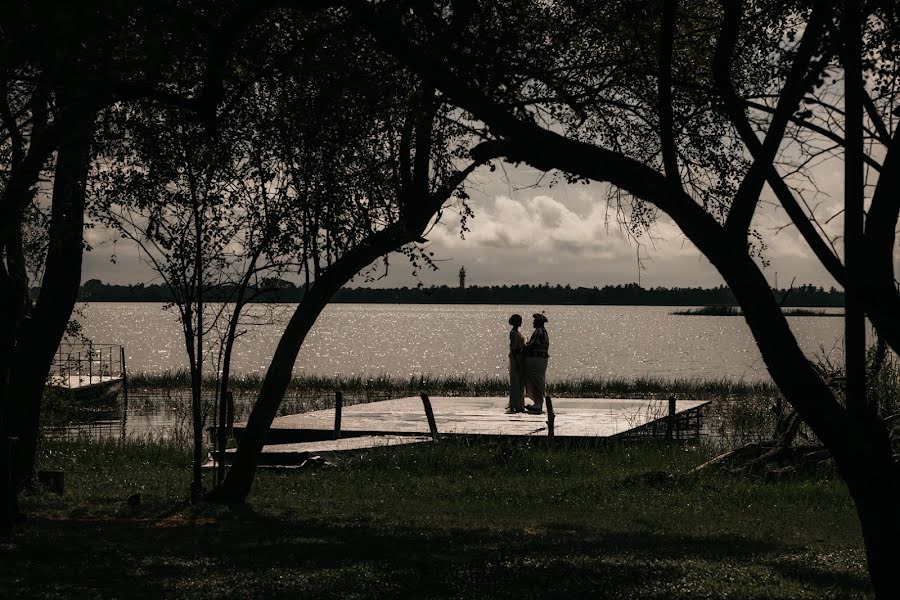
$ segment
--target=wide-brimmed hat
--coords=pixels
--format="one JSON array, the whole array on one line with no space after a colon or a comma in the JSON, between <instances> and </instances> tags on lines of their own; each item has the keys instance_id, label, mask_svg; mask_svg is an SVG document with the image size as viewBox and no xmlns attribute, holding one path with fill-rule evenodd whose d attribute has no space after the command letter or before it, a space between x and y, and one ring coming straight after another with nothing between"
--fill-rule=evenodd
<instances>
[{"instance_id":1,"label":"wide-brimmed hat","mask_svg":"<svg viewBox=\"0 0 900 600\"><path fill-rule=\"evenodd\" d=\"M533 315L533 319L539 323L543 324L548 322L548 318L542 313L534 313Z\"/></svg>"}]
</instances>

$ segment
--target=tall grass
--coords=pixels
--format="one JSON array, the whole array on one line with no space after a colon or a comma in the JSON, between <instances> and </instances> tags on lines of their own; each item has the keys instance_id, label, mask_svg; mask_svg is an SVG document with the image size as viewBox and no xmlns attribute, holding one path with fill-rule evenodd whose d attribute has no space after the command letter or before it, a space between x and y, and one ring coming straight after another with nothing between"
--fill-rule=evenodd
<instances>
[{"instance_id":1,"label":"tall grass","mask_svg":"<svg viewBox=\"0 0 900 600\"><path fill-rule=\"evenodd\" d=\"M779 397L779 392L772 383L737 381L723 379L641 377L633 379L614 378L570 378L549 382L547 394L553 397L665 399L673 395L680 399L712 401L704 410L705 431L717 447L730 447L770 437L774 428L774 414L769 410ZM335 391L341 391L346 405L417 395L422 390L433 396L505 396L508 392L507 378L427 375L405 378L383 374L369 377L358 376L338 377L303 375L292 378L279 410L279 416L333 408ZM166 436L188 439L189 378L186 372L167 372L160 374L137 374L130 379L130 409L148 413L165 412L169 423ZM263 380L258 374L235 377L231 387L234 392L236 421L247 419ZM204 398L204 415L212 415L214 380L208 379L209 394Z\"/></svg>"},{"instance_id":2,"label":"tall grass","mask_svg":"<svg viewBox=\"0 0 900 600\"><path fill-rule=\"evenodd\" d=\"M900 414L900 362L896 354L887 350L880 359L877 346L872 346L867 353L867 391L869 399L876 407L879 413L884 417Z\"/></svg>"},{"instance_id":3,"label":"tall grass","mask_svg":"<svg viewBox=\"0 0 900 600\"><path fill-rule=\"evenodd\" d=\"M569 378L548 382L548 395L563 397L661 397L674 394L700 399L722 398L737 399L777 393L775 386L768 382L750 382L725 379L640 377L636 378ZM347 394L379 397L385 394L398 394L413 395L423 391L436 396L486 396L507 394L509 383L505 377L441 376L427 374L406 378L384 374L375 376L331 376L301 375L293 377L288 387L288 393L332 395L336 390ZM129 384L132 390L162 392L169 390L184 390L190 387L189 375L185 370L161 373L140 373L130 377ZM230 387L237 391L257 393L262 385L262 377L256 373L233 378ZM209 377L206 383L211 388L215 383L215 378Z\"/></svg>"}]
</instances>

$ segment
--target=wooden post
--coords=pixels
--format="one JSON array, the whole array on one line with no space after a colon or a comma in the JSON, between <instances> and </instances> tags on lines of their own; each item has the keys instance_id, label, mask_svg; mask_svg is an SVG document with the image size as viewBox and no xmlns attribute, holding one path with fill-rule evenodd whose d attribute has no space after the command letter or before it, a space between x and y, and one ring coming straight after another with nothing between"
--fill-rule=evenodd
<instances>
[{"instance_id":1,"label":"wooden post","mask_svg":"<svg viewBox=\"0 0 900 600\"><path fill-rule=\"evenodd\" d=\"M425 392L421 392L420 396L423 402L425 412L433 441L437 441L439 437L431 403L429 397Z\"/></svg>"},{"instance_id":2,"label":"wooden post","mask_svg":"<svg viewBox=\"0 0 900 600\"><path fill-rule=\"evenodd\" d=\"M666 427L666 440L671 440L673 436L674 423L675 419L676 409L676 400L675 396L670 396L668 400L668 415Z\"/></svg>"},{"instance_id":3,"label":"wooden post","mask_svg":"<svg viewBox=\"0 0 900 600\"><path fill-rule=\"evenodd\" d=\"M334 439L340 439L341 431L342 396L342 391L335 391L335 404L334 427Z\"/></svg>"},{"instance_id":4,"label":"wooden post","mask_svg":"<svg viewBox=\"0 0 900 600\"><path fill-rule=\"evenodd\" d=\"M552 403L551 397L545 397L545 401L547 409L547 415L548 435L551 442L554 440L554 427L555 415Z\"/></svg>"},{"instance_id":5,"label":"wooden post","mask_svg":"<svg viewBox=\"0 0 900 600\"><path fill-rule=\"evenodd\" d=\"M124 441L127 437L127 423L129 406L128 387L128 379L126 367L124 347L120 345L120 367L123 383L123 409L122 418L121 439ZM113 375L111 371L109 375Z\"/></svg>"}]
</instances>

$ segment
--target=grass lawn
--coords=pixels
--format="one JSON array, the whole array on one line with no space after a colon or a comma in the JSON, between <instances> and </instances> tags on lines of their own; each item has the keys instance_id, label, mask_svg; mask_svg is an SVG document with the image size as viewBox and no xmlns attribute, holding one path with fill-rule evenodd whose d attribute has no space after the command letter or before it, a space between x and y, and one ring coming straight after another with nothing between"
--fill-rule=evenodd
<instances>
[{"instance_id":1,"label":"grass lawn","mask_svg":"<svg viewBox=\"0 0 900 600\"><path fill-rule=\"evenodd\" d=\"M701 449L647 446L557 450L506 443L446 442L382 449L343 460L336 467L287 473L260 473L248 507L192 506L184 502L189 478L189 456L185 451L164 445L61 443L44 445L43 466L66 469L66 496L39 491L25 495L22 506L31 516L18 535L0 544L0 597L13 597L388 597L510 597L585 596L619 598L867 598L865 558L854 510L843 484L831 473L774 483L716 474L685 475L708 455ZM141 506L127 506L126 497L141 492Z\"/></svg>"}]
</instances>

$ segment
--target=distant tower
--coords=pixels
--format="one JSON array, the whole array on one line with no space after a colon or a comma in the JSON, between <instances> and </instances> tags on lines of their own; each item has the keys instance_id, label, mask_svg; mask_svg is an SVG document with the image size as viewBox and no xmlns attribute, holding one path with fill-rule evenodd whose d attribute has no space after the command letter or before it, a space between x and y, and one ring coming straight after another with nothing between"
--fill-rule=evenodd
<instances>
[{"instance_id":1,"label":"distant tower","mask_svg":"<svg viewBox=\"0 0 900 600\"><path fill-rule=\"evenodd\" d=\"M465 282L466 272L464 266L460 268L459 273L459 288L461 289L465 289Z\"/></svg>"}]
</instances>

